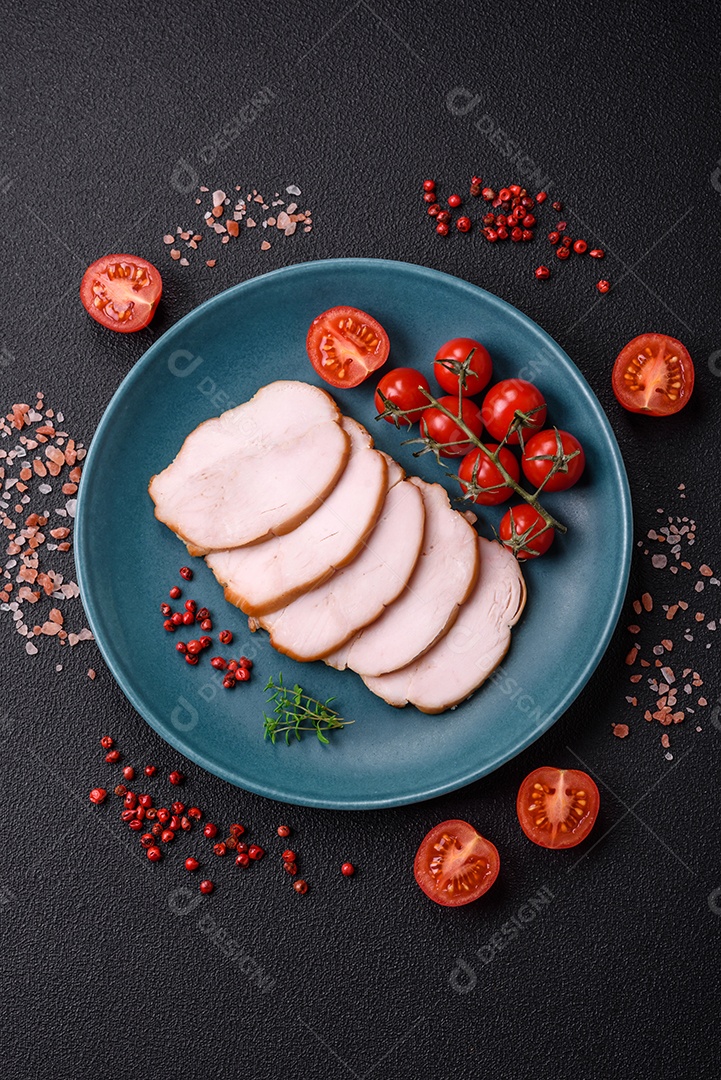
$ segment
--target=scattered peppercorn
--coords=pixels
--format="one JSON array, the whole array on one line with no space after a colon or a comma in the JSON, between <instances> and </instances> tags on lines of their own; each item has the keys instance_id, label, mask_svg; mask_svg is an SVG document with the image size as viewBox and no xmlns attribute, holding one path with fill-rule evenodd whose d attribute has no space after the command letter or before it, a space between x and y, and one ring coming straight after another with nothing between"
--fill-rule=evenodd
<instances>
[{"instance_id":1,"label":"scattered peppercorn","mask_svg":"<svg viewBox=\"0 0 721 1080\"><path fill-rule=\"evenodd\" d=\"M218 831L218 827L214 823L208 822L203 829L203 833L205 837L209 839L213 839L217 835Z\"/></svg>"},{"instance_id":2,"label":"scattered peppercorn","mask_svg":"<svg viewBox=\"0 0 721 1080\"><path fill-rule=\"evenodd\" d=\"M296 892L302 895L306 894L308 890L308 885L306 881L301 878L293 883L293 887Z\"/></svg>"},{"instance_id":3,"label":"scattered peppercorn","mask_svg":"<svg viewBox=\"0 0 721 1080\"><path fill-rule=\"evenodd\" d=\"M106 750L110 750L114 745L114 739L109 736L103 736L100 741L101 747Z\"/></svg>"},{"instance_id":4,"label":"scattered peppercorn","mask_svg":"<svg viewBox=\"0 0 721 1080\"><path fill-rule=\"evenodd\" d=\"M185 859L185 869L190 872L193 872L198 869L200 864L198 860L194 857L191 856Z\"/></svg>"},{"instance_id":5,"label":"scattered peppercorn","mask_svg":"<svg viewBox=\"0 0 721 1080\"><path fill-rule=\"evenodd\" d=\"M171 599L178 599L182 594L182 590L177 586L173 586L169 591L169 595Z\"/></svg>"},{"instance_id":6,"label":"scattered peppercorn","mask_svg":"<svg viewBox=\"0 0 721 1080\"><path fill-rule=\"evenodd\" d=\"M610 290L611 286L609 281L604 279L600 279L597 284L596 287L599 292L603 294L607 293Z\"/></svg>"},{"instance_id":7,"label":"scattered peppercorn","mask_svg":"<svg viewBox=\"0 0 721 1080\"><path fill-rule=\"evenodd\" d=\"M90 791L89 796L90 801L95 804L98 805L102 804L105 800L107 796L107 790L102 788L95 788Z\"/></svg>"},{"instance_id":8,"label":"scattered peppercorn","mask_svg":"<svg viewBox=\"0 0 721 1080\"><path fill-rule=\"evenodd\" d=\"M201 893L207 895L211 894L214 890L214 883L210 880L206 879L200 882L199 888Z\"/></svg>"},{"instance_id":9,"label":"scattered peppercorn","mask_svg":"<svg viewBox=\"0 0 721 1080\"><path fill-rule=\"evenodd\" d=\"M285 825L281 825L276 829L278 837L286 838L290 836L291 830L289 826Z\"/></svg>"},{"instance_id":10,"label":"scattered peppercorn","mask_svg":"<svg viewBox=\"0 0 721 1080\"><path fill-rule=\"evenodd\" d=\"M170 783L175 786L182 784L184 780L184 776L179 770L175 770L170 773L168 778Z\"/></svg>"},{"instance_id":11,"label":"scattered peppercorn","mask_svg":"<svg viewBox=\"0 0 721 1080\"><path fill-rule=\"evenodd\" d=\"M158 862L162 857L162 851L158 846L154 845L147 848L146 854L148 859L152 862Z\"/></svg>"},{"instance_id":12,"label":"scattered peppercorn","mask_svg":"<svg viewBox=\"0 0 721 1080\"><path fill-rule=\"evenodd\" d=\"M355 873L355 868L352 863L348 862L344 862L341 867L341 872L343 876L351 876Z\"/></svg>"},{"instance_id":13,"label":"scattered peppercorn","mask_svg":"<svg viewBox=\"0 0 721 1080\"><path fill-rule=\"evenodd\" d=\"M188 566L184 566L180 568L179 573L182 578L187 581L192 580L193 576L193 572Z\"/></svg>"}]
</instances>

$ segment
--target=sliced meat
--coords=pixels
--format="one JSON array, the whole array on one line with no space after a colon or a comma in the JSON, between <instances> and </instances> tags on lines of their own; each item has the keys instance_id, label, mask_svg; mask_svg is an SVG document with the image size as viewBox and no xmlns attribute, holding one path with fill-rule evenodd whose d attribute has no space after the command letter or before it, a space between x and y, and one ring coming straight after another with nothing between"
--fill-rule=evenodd
<instances>
[{"instance_id":1,"label":"sliced meat","mask_svg":"<svg viewBox=\"0 0 721 1080\"><path fill-rule=\"evenodd\" d=\"M350 451L350 440L341 426L339 409L325 391L301 382L277 381L262 388L251 400L201 424L187 437L174 461L150 481L149 492L155 504L156 517L173 529L195 555L244 545L293 530L318 508L344 470Z\"/></svg>"},{"instance_id":2,"label":"sliced meat","mask_svg":"<svg viewBox=\"0 0 721 1080\"><path fill-rule=\"evenodd\" d=\"M403 470L389 458L389 488L378 522L356 558L322 585L302 596L289 605L260 619L260 624L270 632L272 644L280 651L299 660L313 660L321 658L342 645L360 629L379 617L387 606L397 598L411 577L422 548L425 513L422 495L415 484L403 480Z\"/></svg>"},{"instance_id":3,"label":"sliced meat","mask_svg":"<svg viewBox=\"0 0 721 1080\"><path fill-rule=\"evenodd\" d=\"M474 590L461 608L457 619L449 632L421 657L403 669L376 677L365 677L364 681L370 690L394 706L403 707L409 702L425 713L439 713L454 706L468 697L483 683L503 659L510 645L511 629L519 619L525 605L526 588L518 562L508 550L496 542L479 537L480 571Z\"/></svg>"},{"instance_id":4,"label":"sliced meat","mask_svg":"<svg viewBox=\"0 0 721 1080\"><path fill-rule=\"evenodd\" d=\"M325 658L328 664L339 669L348 667L360 674L376 676L404 667L431 647L453 624L460 606L471 592L478 574L479 558L476 532L463 516L451 507L445 489L439 484L428 484L416 477L407 482L416 486L422 494L425 510L425 530L422 550L410 580L393 604L387 607L381 616L340 648ZM404 543L402 536L394 542Z\"/></svg>"},{"instance_id":5,"label":"sliced meat","mask_svg":"<svg viewBox=\"0 0 721 1080\"><path fill-rule=\"evenodd\" d=\"M330 577L334 570L347 564L356 556L379 517L386 497L388 471L385 456L372 448L374 442L366 429L350 418L344 417L341 424L351 439L351 453L347 466L336 484L316 511L294 530L258 544L211 553L206 558L206 562L225 589L225 598L248 614L258 615L279 609Z\"/></svg>"}]
</instances>

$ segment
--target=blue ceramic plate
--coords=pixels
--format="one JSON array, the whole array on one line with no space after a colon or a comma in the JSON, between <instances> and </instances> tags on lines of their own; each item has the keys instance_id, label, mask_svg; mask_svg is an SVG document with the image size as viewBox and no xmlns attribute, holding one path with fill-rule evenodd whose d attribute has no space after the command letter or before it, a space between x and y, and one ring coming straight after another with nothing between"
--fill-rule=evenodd
<instances>
[{"instance_id":1,"label":"blue ceramic plate","mask_svg":"<svg viewBox=\"0 0 721 1080\"><path fill-rule=\"evenodd\" d=\"M421 801L462 786L494 770L529 745L568 708L595 670L617 622L629 572L632 526L628 483L617 443L597 399L571 360L545 332L509 304L467 282L415 265L380 260L344 259L295 265L240 284L192 311L150 348L119 387L98 427L85 465L78 508L76 542L79 582L90 623L110 670L135 708L164 739L204 768L240 786L277 800L320 807L366 809ZM305 354L305 334L314 315L344 302L371 312L386 327L392 346L390 366L417 365L429 373L436 348L455 335L481 339L492 353L495 377L521 375L540 384L548 400L550 421L582 438L588 461L585 478L574 490L547 497L548 508L568 525L568 535L557 538L551 553L527 567L528 605L499 674L456 710L435 717L391 708L370 693L355 674L327 669L322 663L298 664L273 652L264 633L249 634L242 613L225 602L221 589L201 559L190 560L182 543L155 519L147 488L149 478L172 461L187 434L203 420L251 397L261 385L280 378L318 382ZM235 635L234 655L247 654L255 660L253 681L226 692L207 662L191 669L175 651L175 637L164 632L159 607L188 561L196 576L183 592L212 609L216 630L227 626ZM297 681L317 697L334 696L341 715L356 722L322 745L310 734L288 746L263 740L264 683L281 671L287 683ZM340 408L370 427L379 447L428 480L444 479L431 454L415 461L392 424L373 421L373 379L358 389L335 394ZM502 514L496 507L478 524L488 536Z\"/></svg>"}]
</instances>

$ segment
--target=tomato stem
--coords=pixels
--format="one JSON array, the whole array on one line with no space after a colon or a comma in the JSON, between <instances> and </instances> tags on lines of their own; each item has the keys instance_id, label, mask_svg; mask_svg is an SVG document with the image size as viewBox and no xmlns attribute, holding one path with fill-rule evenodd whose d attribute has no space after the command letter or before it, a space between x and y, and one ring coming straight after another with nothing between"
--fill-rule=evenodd
<instances>
[{"instance_id":1,"label":"tomato stem","mask_svg":"<svg viewBox=\"0 0 721 1080\"><path fill-rule=\"evenodd\" d=\"M407 440L408 444L419 442L424 443L425 449L415 453L414 457L432 450L440 464L439 452L442 447L470 442L483 453L496 467L507 485L541 516L546 525L562 533L567 533L567 527L552 516L540 503L537 497L543 485L534 493L527 492L507 471L500 460L500 452L513 431L520 429L528 419L524 414L518 412L496 451L491 451L469 427L462 418L462 408L459 404L459 415L455 415L423 387L418 387L431 405L455 423L468 438L452 443L440 444L428 436L421 436L417 439ZM382 396L384 411L375 418L391 416L398 427L400 419L404 419L417 410L403 410ZM462 400L459 386L459 402Z\"/></svg>"}]
</instances>

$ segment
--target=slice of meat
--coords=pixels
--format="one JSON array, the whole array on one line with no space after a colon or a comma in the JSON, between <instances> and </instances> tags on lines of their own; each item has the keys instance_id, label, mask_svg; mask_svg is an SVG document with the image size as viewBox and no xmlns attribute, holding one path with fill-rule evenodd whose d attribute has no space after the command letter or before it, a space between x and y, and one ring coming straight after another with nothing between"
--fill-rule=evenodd
<instances>
[{"instance_id":1,"label":"slice of meat","mask_svg":"<svg viewBox=\"0 0 721 1080\"><path fill-rule=\"evenodd\" d=\"M389 488L378 522L356 558L319 587L305 594L286 607L261 618L258 623L270 632L271 642L278 650L299 660L316 660L340 647L361 628L379 617L387 605L392 604L410 579L422 547L425 513L422 496L417 487L404 479L403 470L389 458Z\"/></svg>"},{"instance_id":2,"label":"slice of meat","mask_svg":"<svg viewBox=\"0 0 721 1080\"><path fill-rule=\"evenodd\" d=\"M303 382L277 381L262 388L249 401L201 424L187 437L172 464L151 479L149 490L157 517L185 541L194 555L256 542L294 529L319 507L344 470L350 451L350 440L341 426L339 409L326 392Z\"/></svg>"},{"instance_id":3,"label":"slice of meat","mask_svg":"<svg viewBox=\"0 0 721 1080\"><path fill-rule=\"evenodd\" d=\"M429 484L416 477L408 481L421 491L425 509L425 530L422 550L410 580L393 604L388 607L378 619L325 659L328 664L339 669L348 667L360 674L376 676L404 667L431 647L453 624L460 606L471 592L478 574L479 558L476 532L463 516L451 507L446 490L439 484Z\"/></svg>"},{"instance_id":4,"label":"slice of meat","mask_svg":"<svg viewBox=\"0 0 721 1080\"><path fill-rule=\"evenodd\" d=\"M259 615L285 606L329 577L335 569L344 566L356 556L380 515L386 495L388 470L385 456L372 448L374 442L366 429L350 418L344 417L341 424L351 439L351 453L347 466L336 484L316 511L294 530L258 544L211 553L206 558L206 562L225 589L225 598L248 614Z\"/></svg>"},{"instance_id":5,"label":"slice of meat","mask_svg":"<svg viewBox=\"0 0 721 1080\"><path fill-rule=\"evenodd\" d=\"M484 682L505 656L511 642L511 629L518 621L525 605L526 589L519 564L509 551L496 542L479 537L480 571L474 590L462 606L456 622L446 635L421 657L403 669L376 677L365 677L364 681L370 690L394 706L403 707L409 702L425 713L439 713L454 706L468 697Z\"/></svg>"}]
</instances>

